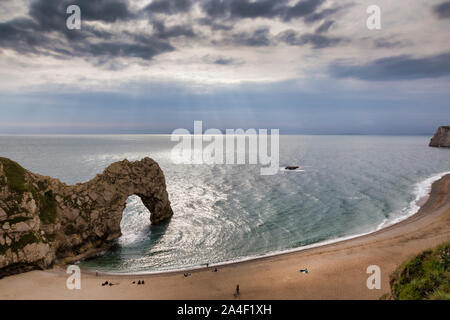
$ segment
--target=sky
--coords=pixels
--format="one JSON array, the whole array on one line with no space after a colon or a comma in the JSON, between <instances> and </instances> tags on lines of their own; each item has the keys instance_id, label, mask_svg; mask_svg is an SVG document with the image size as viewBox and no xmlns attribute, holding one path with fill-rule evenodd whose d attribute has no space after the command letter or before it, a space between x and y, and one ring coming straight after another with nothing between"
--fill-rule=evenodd
<instances>
[{"instance_id":1,"label":"sky","mask_svg":"<svg viewBox=\"0 0 450 320\"><path fill-rule=\"evenodd\" d=\"M202 120L204 129L213 128L221 129L254 128L280 129L280 134L368 134L431 135L440 125L450 125L450 1L436 0L277 0L0 0L0 134L169 133L178 128L192 130L194 120ZM69 30L66 25L68 5L77 4L81 10L81 29ZM367 11L369 5L377 5L381 10L381 30L370 30L365 23L370 15Z\"/></svg>"}]
</instances>

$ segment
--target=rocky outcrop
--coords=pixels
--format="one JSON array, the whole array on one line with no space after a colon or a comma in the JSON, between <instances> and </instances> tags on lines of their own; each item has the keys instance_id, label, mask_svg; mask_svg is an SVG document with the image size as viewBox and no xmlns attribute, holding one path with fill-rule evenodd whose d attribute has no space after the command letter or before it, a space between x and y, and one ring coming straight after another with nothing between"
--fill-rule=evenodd
<instances>
[{"instance_id":1,"label":"rocky outcrop","mask_svg":"<svg viewBox=\"0 0 450 320\"><path fill-rule=\"evenodd\" d=\"M71 186L67 185L56 179L39 175L26 170L17 163L5 158L0 158L0 277L37 268L43 269L51 266L55 261L70 262L96 254L110 246L112 241L121 235L120 225L127 198L131 195L138 195L151 214L150 219L153 224L158 224L170 218L173 214L167 194L164 175L158 164L149 158L134 162L124 161L114 163L90 181Z\"/></svg>"},{"instance_id":2,"label":"rocky outcrop","mask_svg":"<svg viewBox=\"0 0 450 320\"><path fill-rule=\"evenodd\" d=\"M429 144L429 146L434 147L443 147L450 148L450 126L441 126L443 127L439 127L433 138L431 140Z\"/></svg>"}]
</instances>

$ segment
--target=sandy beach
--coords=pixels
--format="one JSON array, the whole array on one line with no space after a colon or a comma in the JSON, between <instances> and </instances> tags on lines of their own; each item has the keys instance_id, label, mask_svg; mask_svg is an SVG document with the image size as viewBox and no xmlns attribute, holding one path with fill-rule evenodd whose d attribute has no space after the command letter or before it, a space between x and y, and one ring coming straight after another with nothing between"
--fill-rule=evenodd
<instances>
[{"instance_id":1,"label":"sandy beach","mask_svg":"<svg viewBox=\"0 0 450 320\"><path fill-rule=\"evenodd\" d=\"M182 272L148 275L128 275L122 276L98 275L83 271L80 290L67 290L66 285L67 275L63 267L56 267L52 270L34 271L0 279L0 299L237 299L233 294L237 284L240 285L240 299L376 299L390 291L389 276L400 263L426 249L434 247L450 238L450 174L434 183L429 198L415 215L401 222L371 234L340 242L295 252L289 253L221 266L213 273L214 267L190 271L191 275L185 278ZM365 282L369 276L366 272L368 265L378 265L381 269L381 289L368 290ZM145 285L136 285L131 282L145 279ZM116 284L112 286L101 286L105 280ZM303 274L298 271L305 268L309 270L309 274Z\"/></svg>"}]
</instances>

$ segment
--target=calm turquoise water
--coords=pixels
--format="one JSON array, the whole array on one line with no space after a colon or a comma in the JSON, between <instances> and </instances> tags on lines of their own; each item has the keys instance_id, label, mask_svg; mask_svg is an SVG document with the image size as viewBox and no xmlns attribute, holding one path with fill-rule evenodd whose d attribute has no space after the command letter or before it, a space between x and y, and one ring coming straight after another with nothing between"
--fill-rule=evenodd
<instances>
[{"instance_id":1,"label":"calm turquoise water","mask_svg":"<svg viewBox=\"0 0 450 320\"><path fill-rule=\"evenodd\" d=\"M261 176L258 165L176 165L171 162L170 153L173 144L168 136L142 135L116 136L0 136L0 155L14 159L30 170L55 177L71 184L89 180L111 163L126 158L133 161L149 155L158 162L164 171L174 212L173 220L162 226L150 226L148 212L137 197L133 196L128 199L122 222L123 236L118 240L115 249L91 260L80 262L84 267L108 272L148 272L197 266L206 263L220 263L292 249L324 241L370 232L411 214L416 210L415 199L421 194L425 194L432 178L441 173L450 171L450 149L427 148L429 137L329 136L280 136L280 165L300 165L305 172L282 172L273 176Z\"/></svg>"}]
</instances>

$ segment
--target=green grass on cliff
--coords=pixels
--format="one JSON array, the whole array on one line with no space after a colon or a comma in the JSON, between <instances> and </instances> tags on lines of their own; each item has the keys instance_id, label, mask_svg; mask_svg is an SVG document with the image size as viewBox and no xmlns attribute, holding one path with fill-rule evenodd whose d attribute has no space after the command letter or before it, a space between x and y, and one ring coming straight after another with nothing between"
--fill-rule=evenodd
<instances>
[{"instance_id":1,"label":"green grass on cliff","mask_svg":"<svg viewBox=\"0 0 450 320\"><path fill-rule=\"evenodd\" d=\"M28 190L28 188L25 177L26 170L17 163L11 160L6 158L0 157L0 161L3 166L4 172L7 178L7 184L10 189L17 192L22 193Z\"/></svg>"},{"instance_id":2,"label":"green grass on cliff","mask_svg":"<svg viewBox=\"0 0 450 320\"><path fill-rule=\"evenodd\" d=\"M404 300L450 300L450 241L449 241L432 250L427 250L401 265L391 276L390 282L393 299Z\"/></svg>"},{"instance_id":3,"label":"green grass on cliff","mask_svg":"<svg viewBox=\"0 0 450 320\"><path fill-rule=\"evenodd\" d=\"M45 192L43 196L39 193L38 192L36 196L38 197L40 205L40 217L41 221L45 224L50 224L55 222L56 221L57 211L57 203L52 191L50 190L46 192Z\"/></svg>"},{"instance_id":4,"label":"green grass on cliff","mask_svg":"<svg viewBox=\"0 0 450 320\"><path fill-rule=\"evenodd\" d=\"M26 170L17 163L7 158L0 157L0 161L3 166L3 170L7 179L6 183L11 191L16 192L17 198L11 200L18 202L22 200L24 192L31 192L35 201L39 207L39 214L41 221L45 224L50 224L56 222L57 210L57 202L51 190L44 193L39 190L26 180ZM16 213L15 211L19 210L17 206L10 208L8 215ZM42 190L45 187L41 182L39 186Z\"/></svg>"}]
</instances>

